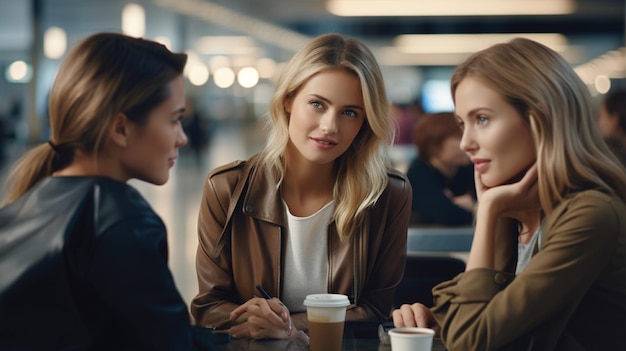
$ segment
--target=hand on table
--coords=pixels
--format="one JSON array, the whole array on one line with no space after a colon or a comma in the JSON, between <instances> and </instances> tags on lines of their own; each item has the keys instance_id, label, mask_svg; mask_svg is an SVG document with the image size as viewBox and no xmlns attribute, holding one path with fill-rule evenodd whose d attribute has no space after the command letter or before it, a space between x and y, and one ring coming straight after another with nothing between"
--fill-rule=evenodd
<instances>
[{"instance_id":1,"label":"hand on table","mask_svg":"<svg viewBox=\"0 0 626 351\"><path fill-rule=\"evenodd\" d=\"M429 328L434 330L436 335L438 335L440 331L440 327L434 317L434 315L428 307L420 303L415 303L411 305L407 304L403 304L400 308L393 311L392 314L394 325L396 327L416 327Z\"/></svg>"},{"instance_id":2,"label":"hand on table","mask_svg":"<svg viewBox=\"0 0 626 351\"><path fill-rule=\"evenodd\" d=\"M236 338L268 339L282 339L290 337L295 331L291 322L290 312L281 301L276 298L268 299L255 297L233 310L230 316L231 320L235 321L245 314L245 321L230 328L229 333Z\"/></svg>"}]
</instances>

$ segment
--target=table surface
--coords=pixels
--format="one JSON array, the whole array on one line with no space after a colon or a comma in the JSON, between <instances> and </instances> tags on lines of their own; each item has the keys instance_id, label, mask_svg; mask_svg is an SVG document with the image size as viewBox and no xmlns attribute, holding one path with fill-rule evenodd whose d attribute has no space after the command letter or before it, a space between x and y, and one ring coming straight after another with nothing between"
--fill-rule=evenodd
<instances>
[{"instance_id":1,"label":"table surface","mask_svg":"<svg viewBox=\"0 0 626 351\"><path fill-rule=\"evenodd\" d=\"M218 345L218 351L284 351L308 351L309 347L301 342L296 340L259 340L237 339L231 339L227 344ZM378 339L344 339L342 346L342 351L391 351L391 346L382 344ZM445 348L439 339L434 339L432 351L445 351Z\"/></svg>"},{"instance_id":2,"label":"table surface","mask_svg":"<svg viewBox=\"0 0 626 351\"><path fill-rule=\"evenodd\" d=\"M381 338L389 338L382 331L393 326L392 320L386 320L381 323L374 321L346 321L344 327L343 336L342 351L391 351L391 346L380 342ZM233 339L229 337L227 333L221 332L216 333L213 340L219 343L217 349L219 351L306 351L311 350L304 338L295 338L280 340L273 339L269 340ZM432 351L447 351L439 338L434 338Z\"/></svg>"}]
</instances>

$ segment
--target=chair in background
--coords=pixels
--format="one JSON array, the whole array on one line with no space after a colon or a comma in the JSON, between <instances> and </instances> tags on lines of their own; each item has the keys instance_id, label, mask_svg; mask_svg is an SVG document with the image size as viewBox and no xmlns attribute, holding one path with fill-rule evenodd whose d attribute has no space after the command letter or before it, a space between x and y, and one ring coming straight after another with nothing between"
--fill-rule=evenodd
<instances>
[{"instance_id":1,"label":"chair in background","mask_svg":"<svg viewBox=\"0 0 626 351\"><path fill-rule=\"evenodd\" d=\"M404 304L410 304L419 302L429 307L433 306L432 288L441 282L449 280L465 270L465 262L459 258L443 256L418 256L409 254L407 257L404 275L400 283L397 287L394 302L394 307L397 308Z\"/></svg>"}]
</instances>

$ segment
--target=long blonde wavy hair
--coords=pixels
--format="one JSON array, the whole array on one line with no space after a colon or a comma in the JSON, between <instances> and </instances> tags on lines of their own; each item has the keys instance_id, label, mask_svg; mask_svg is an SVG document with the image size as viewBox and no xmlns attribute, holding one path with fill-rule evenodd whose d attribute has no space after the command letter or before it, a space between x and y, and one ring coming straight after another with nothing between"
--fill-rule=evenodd
<instances>
[{"instance_id":1,"label":"long blonde wavy hair","mask_svg":"<svg viewBox=\"0 0 626 351\"><path fill-rule=\"evenodd\" d=\"M388 179L387 170L387 156L389 147L395 131L393 123L388 115L388 103L381 71L373 54L361 41L335 33L322 35L314 39L294 56L286 65L276 83L276 90L270 102L268 123L269 131L269 138L260 156L260 162L267 164L279 179L278 186L282 183L286 168L285 154L289 138L288 128L289 122L289 115L285 109L285 102L296 94L301 87L313 76L321 71L342 68L354 74L359 78L362 89L366 119L361 129L352 144L344 154L335 161L337 176L333 192L335 203L334 218L339 236L343 240L350 238L363 222L366 209L375 203L386 187Z\"/></svg>"},{"instance_id":2,"label":"long blonde wavy hair","mask_svg":"<svg viewBox=\"0 0 626 351\"><path fill-rule=\"evenodd\" d=\"M101 149L107 124L116 113L123 112L132 121L139 124L145 122L151 110L169 97L168 83L182 74L187 58L186 54L171 53L165 46L152 41L131 37L116 33L98 33L83 39L68 55L59 68L49 96L49 117L51 132L49 142L34 147L23 155L11 170L6 185L8 192L3 205L13 202L40 180L69 165L72 161L76 150L81 150L88 154L98 154Z\"/></svg>"},{"instance_id":3,"label":"long blonde wavy hair","mask_svg":"<svg viewBox=\"0 0 626 351\"><path fill-rule=\"evenodd\" d=\"M507 43L497 44L473 55L455 69L451 79L451 89L453 98L460 82L466 77L471 76L488 85L516 108L530 126L537 152L539 200L544 213L549 214L568 194L587 189L599 189L626 199L625 171L603 140L595 119L595 110L589 90L568 63L556 52L541 44L525 38L516 38Z\"/></svg>"}]
</instances>

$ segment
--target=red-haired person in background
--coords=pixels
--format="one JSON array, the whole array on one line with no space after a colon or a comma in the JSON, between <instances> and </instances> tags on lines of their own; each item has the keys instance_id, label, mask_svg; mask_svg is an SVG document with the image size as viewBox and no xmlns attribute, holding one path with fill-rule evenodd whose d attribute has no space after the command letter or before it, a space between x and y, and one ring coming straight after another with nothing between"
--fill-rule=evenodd
<instances>
[{"instance_id":1,"label":"red-haired person in background","mask_svg":"<svg viewBox=\"0 0 626 351\"><path fill-rule=\"evenodd\" d=\"M409 167L407 174L413 190L411 225L443 225L448 226L471 225L475 203L475 192L473 172L473 166L467 156L460 148L462 132L457 123L453 113L447 112L424 115L413 128L413 138L418 154Z\"/></svg>"},{"instance_id":2,"label":"red-haired person in background","mask_svg":"<svg viewBox=\"0 0 626 351\"><path fill-rule=\"evenodd\" d=\"M605 140L613 152L618 158L620 162L626 166L626 90L620 89L608 93L601 102L598 113L598 123L601 132Z\"/></svg>"}]
</instances>

